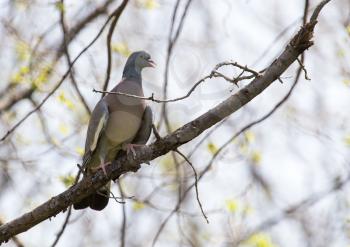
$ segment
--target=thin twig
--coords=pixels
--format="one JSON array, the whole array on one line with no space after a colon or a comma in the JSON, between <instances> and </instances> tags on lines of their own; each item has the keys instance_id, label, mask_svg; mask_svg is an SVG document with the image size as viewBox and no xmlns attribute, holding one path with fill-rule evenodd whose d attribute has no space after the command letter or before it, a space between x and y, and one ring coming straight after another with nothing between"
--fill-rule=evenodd
<instances>
[{"instance_id":1,"label":"thin twig","mask_svg":"<svg viewBox=\"0 0 350 247\"><path fill-rule=\"evenodd\" d=\"M47 142L54 146L55 147L57 147L56 143L55 143L53 138L50 134L49 131L45 118L41 109L37 109L39 110L36 112L40 122L41 128L42 126L42 131ZM31 97L30 96L29 100L34 107L38 106L37 105L36 101Z\"/></svg>"},{"instance_id":2,"label":"thin twig","mask_svg":"<svg viewBox=\"0 0 350 247\"><path fill-rule=\"evenodd\" d=\"M59 1L61 2L62 7L60 10L60 25L62 30L63 36L63 48L65 56L67 61L68 67L72 67L71 57L70 56L68 46L68 36L67 36L69 32L67 29L65 21L65 13L64 0ZM88 105L79 88L75 77L74 68L72 68L69 74L70 76L71 82L79 98L88 114L91 115L91 111Z\"/></svg>"},{"instance_id":3,"label":"thin twig","mask_svg":"<svg viewBox=\"0 0 350 247\"><path fill-rule=\"evenodd\" d=\"M0 114L4 111L9 109L21 101L27 99L35 92L35 88L31 87L23 89L20 87L16 90L10 90L11 87L13 87L13 84L9 84L0 94L0 99L6 92L6 98L0 102ZM92 11L83 18L76 23L71 29L67 35L68 39L67 41L67 45L76 38L81 31L90 23L102 14L107 13L108 6L114 1L112 0L106 0L103 4ZM31 50L29 66L31 72L33 68L33 59L32 59L45 37L53 30L53 26L50 26L45 32L38 37L38 42L36 42L33 49ZM58 46L58 48L50 49L57 51L54 57L54 61L50 64L54 66L63 54L63 47L64 45L62 41Z\"/></svg>"},{"instance_id":4,"label":"thin twig","mask_svg":"<svg viewBox=\"0 0 350 247\"><path fill-rule=\"evenodd\" d=\"M256 77L262 76L261 75L262 72L258 72L252 69L251 69L246 65L243 66L236 62L222 62L216 65L214 70L217 70L221 67L230 65L238 68L244 70L242 71L246 71L252 74Z\"/></svg>"},{"instance_id":5,"label":"thin twig","mask_svg":"<svg viewBox=\"0 0 350 247\"><path fill-rule=\"evenodd\" d=\"M126 223L127 219L126 212L126 205L124 204L122 204L122 217L123 215L122 222L122 226L120 230L121 233L120 238L121 240L120 247L125 247L126 231ZM124 195L121 184L120 185L120 180L118 180L117 185L122 198L124 198Z\"/></svg>"},{"instance_id":6,"label":"thin twig","mask_svg":"<svg viewBox=\"0 0 350 247\"><path fill-rule=\"evenodd\" d=\"M195 184L196 197L198 204L200 208L202 214L207 223L209 224L209 222L208 218L205 213L203 209L202 203L201 202L199 198L198 183L198 176L196 170L193 165L191 161L181 152L177 149L174 151L177 153L189 164L193 171L195 179L194 186Z\"/></svg>"},{"instance_id":7,"label":"thin twig","mask_svg":"<svg viewBox=\"0 0 350 247\"><path fill-rule=\"evenodd\" d=\"M165 68L164 75L163 96L166 101L167 97L167 92L169 76L170 61L174 45L175 45L178 39L181 32L192 0L188 0L185 7L181 17L180 20L178 27L175 33L174 37L172 37L173 35L176 17L177 11L179 6L180 0L177 0L177 1L174 8L171 25L168 37L168 46L167 51ZM171 131L169 119L167 113L167 108L166 104L162 104L161 114L161 118L158 125L159 126L162 121L163 120L164 120L166 127L166 131L169 132Z\"/></svg>"},{"instance_id":8,"label":"thin twig","mask_svg":"<svg viewBox=\"0 0 350 247\"><path fill-rule=\"evenodd\" d=\"M70 218L72 210L72 206L70 206L67 212L67 214L62 226L60 230L57 234L55 239L51 246L51 247L55 247L58 243L64 232L66 228Z\"/></svg>"},{"instance_id":9,"label":"thin twig","mask_svg":"<svg viewBox=\"0 0 350 247\"><path fill-rule=\"evenodd\" d=\"M249 76L241 76L246 70L247 66L242 66L237 63L231 63L225 62L223 63L219 63L210 74L197 81L184 96L179 97L172 99L165 99L163 100L155 98L154 94L152 92L152 95L147 97L134 95L120 92L115 92L100 90L93 89L93 92L97 93L108 94L112 94L124 96L134 98L152 101L158 103L167 103L179 101L188 98L195 90L199 85L208 79L212 78L213 77L221 77L226 80L237 85L237 82L243 80L247 79L251 79L259 77L261 74L261 72L257 72L253 70L249 69L249 72L253 74ZM242 72L237 78L233 79L229 78L221 73L217 71L217 69L225 65L233 65L242 69Z\"/></svg>"},{"instance_id":10,"label":"thin twig","mask_svg":"<svg viewBox=\"0 0 350 247\"><path fill-rule=\"evenodd\" d=\"M110 196L109 197L110 199L114 199L117 203L121 204L125 204L124 198L126 197L121 196L123 197L118 197L114 195L114 194L110 189L109 192ZM107 196L103 194L98 192L97 190L97 193L103 196ZM133 198L131 197L127 199Z\"/></svg>"},{"instance_id":11,"label":"thin twig","mask_svg":"<svg viewBox=\"0 0 350 247\"><path fill-rule=\"evenodd\" d=\"M190 96L192 93L197 87L199 85L207 79L211 77L211 75L209 75L196 82L194 85L188 92L186 95L176 98L173 99L163 100L158 99L154 98L154 94L148 97L144 97L130 94L118 92L103 91L94 89L92 90L94 91L92 92L105 94L105 93L109 94L113 94L120 95L128 97L141 99L145 100L149 100L158 103L166 103L179 101L184 99Z\"/></svg>"},{"instance_id":12,"label":"thin twig","mask_svg":"<svg viewBox=\"0 0 350 247\"><path fill-rule=\"evenodd\" d=\"M71 218L72 208L72 204L68 209L66 217L59 232L58 232L54 241L51 246L51 247L55 247L56 246L63 235L64 232L69 222L70 216ZM79 170L75 178L74 184L72 185L76 185L78 183L80 176L83 173L81 172L83 171Z\"/></svg>"},{"instance_id":13,"label":"thin twig","mask_svg":"<svg viewBox=\"0 0 350 247\"><path fill-rule=\"evenodd\" d=\"M114 15L115 12L118 11L119 7L118 6L117 10L112 13L107 19L97 34L91 42L84 48L82 50L75 58L72 62L71 65L65 73L60 80L41 102L39 103L37 107L36 107L30 111L11 128L6 132L6 134L1 137L0 142L4 141L9 135L13 132L28 118L36 111L41 108L44 104L56 91L61 85L67 77L76 62L97 40L101 35L109 22Z\"/></svg>"},{"instance_id":14,"label":"thin twig","mask_svg":"<svg viewBox=\"0 0 350 247\"><path fill-rule=\"evenodd\" d=\"M115 10L113 14L112 12L113 19L108 32L107 39L107 61L106 76L103 88L104 91L107 90L108 85L110 77L111 72L112 60L112 48L111 50L113 32L121 14L125 8L129 0L123 0L123 1L116 11ZM105 96L104 95L103 93L101 97Z\"/></svg>"},{"instance_id":15,"label":"thin twig","mask_svg":"<svg viewBox=\"0 0 350 247\"><path fill-rule=\"evenodd\" d=\"M306 69L302 61L298 58L297 60L304 73L304 76L305 80L311 80L308 76L307 70Z\"/></svg>"}]
</instances>

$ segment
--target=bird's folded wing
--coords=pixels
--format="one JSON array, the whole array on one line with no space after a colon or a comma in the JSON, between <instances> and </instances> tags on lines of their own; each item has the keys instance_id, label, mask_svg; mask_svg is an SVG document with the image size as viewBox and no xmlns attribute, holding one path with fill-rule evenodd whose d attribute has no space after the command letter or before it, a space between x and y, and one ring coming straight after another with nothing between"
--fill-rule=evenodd
<instances>
[{"instance_id":1,"label":"bird's folded wing","mask_svg":"<svg viewBox=\"0 0 350 247\"><path fill-rule=\"evenodd\" d=\"M150 136L152 129L153 120L153 116L151 108L148 106L146 106L146 107L143 114L140 127L137 133L132 142L134 144L146 144L146 143Z\"/></svg>"},{"instance_id":2,"label":"bird's folded wing","mask_svg":"<svg viewBox=\"0 0 350 247\"><path fill-rule=\"evenodd\" d=\"M109 115L109 110L106 102L102 99L98 103L93 111L90 119L88 128L86 141L85 146L85 152L83 158L83 167L87 164L96 148L101 136L101 134L105 129L108 121Z\"/></svg>"}]
</instances>

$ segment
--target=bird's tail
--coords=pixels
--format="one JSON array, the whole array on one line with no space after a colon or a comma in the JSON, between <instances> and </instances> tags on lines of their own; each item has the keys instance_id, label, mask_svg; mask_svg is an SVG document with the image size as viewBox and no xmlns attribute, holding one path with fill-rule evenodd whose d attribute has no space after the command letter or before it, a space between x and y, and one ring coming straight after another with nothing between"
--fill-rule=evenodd
<instances>
[{"instance_id":1,"label":"bird's tail","mask_svg":"<svg viewBox=\"0 0 350 247\"><path fill-rule=\"evenodd\" d=\"M104 209L107 205L109 200L109 194L110 190L111 182L110 182L104 186L97 191L97 192L90 195L84 198L80 201L74 204L73 203L73 208L77 210L84 209L88 207L89 207L94 210L100 211Z\"/></svg>"}]
</instances>

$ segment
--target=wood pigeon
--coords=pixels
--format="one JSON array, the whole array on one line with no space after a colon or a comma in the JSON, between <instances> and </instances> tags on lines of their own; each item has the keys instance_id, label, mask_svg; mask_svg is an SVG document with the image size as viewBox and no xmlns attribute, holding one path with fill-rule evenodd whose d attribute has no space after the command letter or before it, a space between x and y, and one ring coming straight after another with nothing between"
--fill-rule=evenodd
<instances>
[{"instance_id":1,"label":"wood pigeon","mask_svg":"<svg viewBox=\"0 0 350 247\"><path fill-rule=\"evenodd\" d=\"M105 166L113 161L122 150L128 152L132 151L134 153L134 147L144 145L147 141L151 133L152 125L152 112L150 107L146 105L145 100L116 94L107 94L98 102L93 111L89 122L85 146L85 152L83 156L83 167L88 175L101 168L106 175ZM112 92L119 92L144 97L141 73L142 69L146 67L154 67L155 63L151 60L151 56L146 51L139 51L131 54L128 59L124 68L122 81L112 89ZM79 202L74 204L74 209L82 209L89 207L95 210L101 210L107 206L109 198L110 182L95 193L85 198Z\"/></svg>"}]
</instances>

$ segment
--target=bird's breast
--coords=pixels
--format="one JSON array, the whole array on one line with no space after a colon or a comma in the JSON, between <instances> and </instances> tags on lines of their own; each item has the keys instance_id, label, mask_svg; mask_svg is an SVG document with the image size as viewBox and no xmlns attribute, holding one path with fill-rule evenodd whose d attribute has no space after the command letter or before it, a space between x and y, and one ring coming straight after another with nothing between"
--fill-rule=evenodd
<instances>
[{"instance_id":1,"label":"bird's breast","mask_svg":"<svg viewBox=\"0 0 350 247\"><path fill-rule=\"evenodd\" d=\"M142 118L142 113L137 115L137 112L124 111L115 111L110 114L106 128L106 137L113 143L117 145L124 143L127 143L132 141L140 127Z\"/></svg>"},{"instance_id":2,"label":"bird's breast","mask_svg":"<svg viewBox=\"0 0 350 247\"><path fill-rule=\"evenodd\" d=\"M145 107L145 103L144 100L136 97L129 97L124 95L108 94L105 99L108 103L110 115L108 121L106 128L106 135L109 140L114 143L119 145L119 144L127 142L131 142L137 133L140 127ZM135 81L129 80L124 80L111 91L117 92L143 97L143 92L141 83Z\"/></svg>"}]
</instances>

